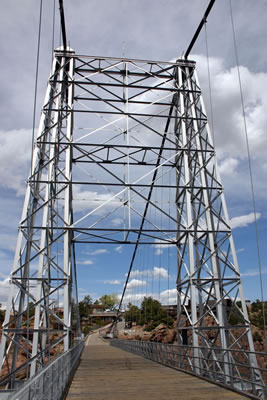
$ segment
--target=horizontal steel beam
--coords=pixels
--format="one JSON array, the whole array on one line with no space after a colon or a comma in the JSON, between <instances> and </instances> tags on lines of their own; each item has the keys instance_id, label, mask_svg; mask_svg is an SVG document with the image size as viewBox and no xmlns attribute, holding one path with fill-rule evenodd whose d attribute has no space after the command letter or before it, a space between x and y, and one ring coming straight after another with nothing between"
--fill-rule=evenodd
<instances>
[{"instance_id":1,"label":"horizontal steel beam","mask_svg":"<svg viewBox=\"0 0 267 400\"><path fill-rule=\"evenodd\" d=\"M102 186L107 186L130 187L128 188L135 187L142 187L146 188L147 187L151 188L151 184L142 184L120 183L107 182L81 181L74 181L68 182L64 181L48 180L35 180L33 181L37 183L52 184L58 184L71 185L75 184L79 185ZM187 190L187 189L194 190L218 190L218 187L205 186L183 185L171 185L155 184L152 186L160 188L180 189ZM103 163L106 164L106 162Z\"/></svg>"},{"instance_id":2,"label":"horizontal steel beam","mask_svg":"<svg viewBox=\"0 0 267 400\"><path fill-rule=\"evenodd\" d=\"M187 66L192 65L193 67L196 63L196 62L192 60L177 59L175 62L167 61L141 59L121 58L115 57L95 56L85 55L73 54L72 58L80 60L79 61L84 65L85 64L83 60L88 59L94 61L105 61L105 60L117 62L127 63L144 63L153 66L155 66L159 67L160 65L177 66ZM55 53L57 57L64 57L65 53L60 50L55 50Z\"/></svg>"},{"instance_id":3,"label":"horizontal steel beam","mask_svg":"<svg viewBox=\"0 0 267 400\"><path fill-rule=\"evenodd\" d=\"M67 110L63 108L54 108L50 110L56 112L66 112L75 114L76 113L98 114L117 115L127 116L133 119L137 117L162 118L166 119L169 118L167 115L157 114L144 113L124 112L123 110L120 112L113 111L95 110L83 110L77 109ZM177 116L173 115L169 119L188 121L186 120L195 121L202 121L206 123L207 122L207 118L186 116ZM43 109L46 110L46 108Z\"/></svg>"}]
</instances>

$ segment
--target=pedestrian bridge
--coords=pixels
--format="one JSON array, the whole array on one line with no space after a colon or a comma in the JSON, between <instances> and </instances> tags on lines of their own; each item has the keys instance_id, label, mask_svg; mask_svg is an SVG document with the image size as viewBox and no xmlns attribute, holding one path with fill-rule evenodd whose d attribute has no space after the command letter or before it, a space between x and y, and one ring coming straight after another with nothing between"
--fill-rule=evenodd
<instances>
[{"instance_id":1,"label":"pedestrian bridge","mask_svg":"<svg viewBox=\"0 0 267 400\"><path fill-rule=\"evenodd\" d=\"M216 384L206 379L200 378L193 374L177 369L177 357L170 356L170 352L160 352L156 350L165 347L160 343L147 343L147 349L154 350L154 355L146 353L146 357L157 359L157 363L134 353L139 351L137 344L130 348L125 341L112 340L111 342L103 339L96 331L69 351L64 353L48 365L33 378L28 381L21 389L0 394L0 399L18 400L30 400L35 399L42 400L86 400L114 400L136 400L151 399L155 400L168 398L168 400L189 399L227 399L264 398L231 390L217 382ZM121 344L131 352L118 348ZM171 368L166 366L167 359Z\"/></svg>"},{"instance_id":2,"label":"pedestrian bridge","mask_svg":"<svg viewBox=\"0 0 267 400\"><path fill-rule=\"evenodd\" d=\"M161 400L165 398L169 400L186 399L243 399L245 397L199 378L164 366L144 358L109 345L94 337L90 337L85 346L78 369L75 374L66 398L68 400L83 400L87 399L98 400L102 399L117 400L140 400L146 399Z\"/></svg>"}]
</instances>

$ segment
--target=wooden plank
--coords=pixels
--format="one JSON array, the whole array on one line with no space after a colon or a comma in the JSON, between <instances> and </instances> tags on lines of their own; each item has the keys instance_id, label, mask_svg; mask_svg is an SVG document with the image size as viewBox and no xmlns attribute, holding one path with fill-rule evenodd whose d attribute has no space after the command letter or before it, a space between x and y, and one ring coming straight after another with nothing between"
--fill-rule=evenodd
<instances>
[{"instance_id":1,"label":"wooden plank","mask_svg":"<svg viewBox=\"0 0 267 400\"><path fill-rule=\"evenodd\" d=\"M244 399L247 398L243 396L185 373L171 369L151 361L100 342L92 336L90 344L85 347L80 364L77 370L67 396L67 400L137 400L151 399L156 400L175 400L179 399L192 400L203 399L207 400L211 399L226 400Z\"/></svg>"}]
</instances>

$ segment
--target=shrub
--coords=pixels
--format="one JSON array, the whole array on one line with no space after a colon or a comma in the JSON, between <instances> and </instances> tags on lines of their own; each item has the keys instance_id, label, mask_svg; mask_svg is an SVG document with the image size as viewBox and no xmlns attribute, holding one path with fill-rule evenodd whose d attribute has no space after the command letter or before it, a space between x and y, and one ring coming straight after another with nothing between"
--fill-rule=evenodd
<instances>
[{"instance_id":1,"label":"shrub","mask_svg":"<svg viewBox=\"0 0 267 400\"><path fill-rule=\"evenodd\" d=\"M255 343L257 341L261 343L263 342L263 341L262 337L257 330L253 335L253 339Z\"/></svg>"}]
</instances>

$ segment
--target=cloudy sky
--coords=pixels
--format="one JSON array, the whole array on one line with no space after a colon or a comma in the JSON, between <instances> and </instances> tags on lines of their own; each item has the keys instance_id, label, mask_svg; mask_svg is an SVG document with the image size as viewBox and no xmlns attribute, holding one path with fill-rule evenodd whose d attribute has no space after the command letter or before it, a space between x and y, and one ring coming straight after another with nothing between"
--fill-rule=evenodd
<instances>
[{"instance_id":1,"label":"cloudy sky","mask_svg":"<svg viewBox=\"0 0 267 400\"><path fill-rule=\"evenodd\" d=\"M32 126L38 26L39 20L39 0L10 0L1 4L0 23L0 50L1 54L0 95L0 181L1 188L0 209L0 302L5 303L7 290L8 277L11 267L27 177L29 169ZM123 57L167 61L180 57L186 50L208 4L208 0L65 0L65 15L68 41L77 54ZM207 27L215 144L229 211L245 289L246 298L254 299L260 297L260 292L254 220L245 136L229 7L229 0L217 0L209 17ZM266 32L267 0L233 0L232 4L244 99L255 192L263 284L267 282L266 238L267 218L267 112L267 63L266 59L267 49ZM112 252L104 248L86 249L78 257L79 287L80 298L89 293L95 298L110 292L121 293L126 270L118 267L114 256L119 254L122 261L125 249L118 247ZM58 47L60 38L57 0L54 45L52 32L54 0L45 0L43 6L37 105L37 126L51 63L53 45ZM132 288L137 288L136 297L149 293L149 288L144 286L144 275L150 279L159 275L165 283L158 289L163 302L174 294L165 266L156 265L149 273L144 269L131 278ZM204 28L190 57L196 61L207 109L210 116L206 41ZM112 258L113 268L105 268ZM155 253L161 251L155 247ZM100 264L102 268L98 274Z\"/></svg>"}]
</instances>

